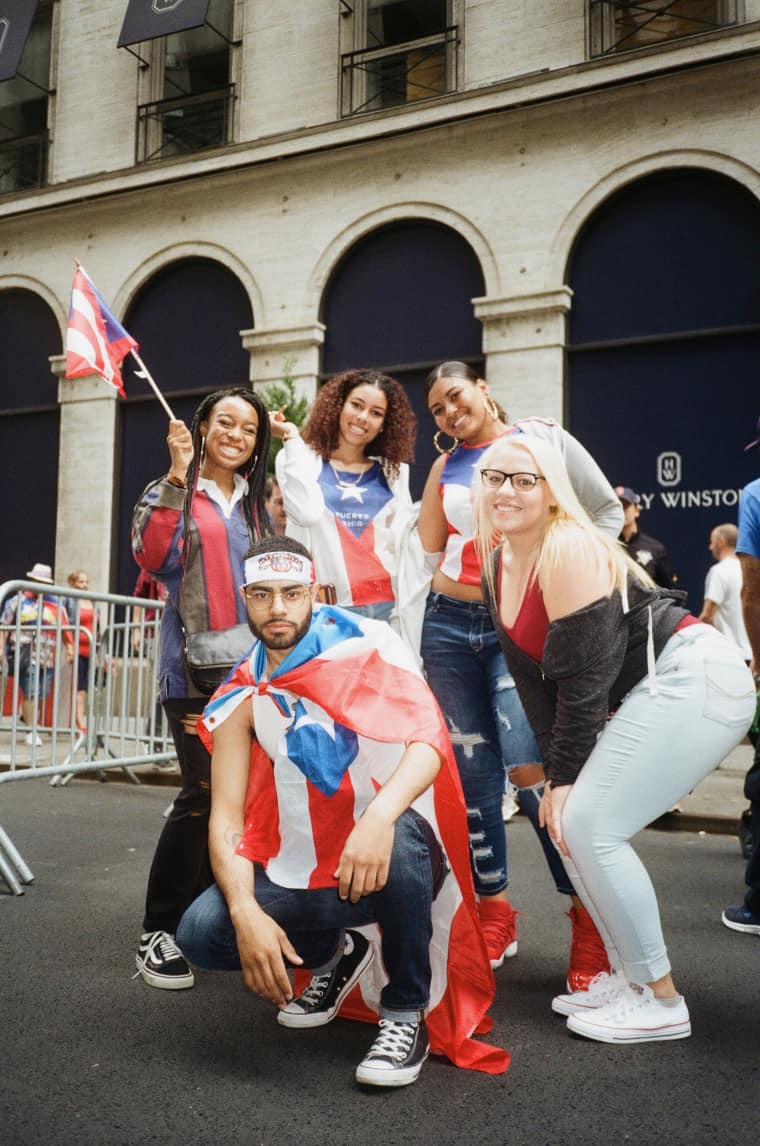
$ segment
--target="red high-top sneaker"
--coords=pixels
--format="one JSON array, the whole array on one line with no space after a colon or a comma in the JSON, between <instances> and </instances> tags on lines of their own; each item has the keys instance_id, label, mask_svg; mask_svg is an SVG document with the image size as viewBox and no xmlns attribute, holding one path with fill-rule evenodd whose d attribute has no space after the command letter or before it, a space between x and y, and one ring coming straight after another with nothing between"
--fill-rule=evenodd
<instances>
[{"instance_id":1,"label":"red high-top sneaker","mask_svg":"<svg viewBox=\"0 0 760 1146\"><path fill-rule=\"evenodd\" d=\"M492 969L500 967L505 959L516 955L518 946L517 939L516 914L509 902L488 897L481 897L478 906L478 912L490 962Z\"/></svg>"},{"instance_id":2,"label":"red high-top sneaker","mask_svg":"<svg viewBox=\"0 0 760 1146\"><path fill-rule=\"evenodd\" d=\"M567 975L567 987L570 992L587 990L594 977L601 972L610 974L610 967L605 947L593 921L585 908L581 905L573 906L567 914L572 924L572 941L569 965Z\"/></svg>"}]
</instances>

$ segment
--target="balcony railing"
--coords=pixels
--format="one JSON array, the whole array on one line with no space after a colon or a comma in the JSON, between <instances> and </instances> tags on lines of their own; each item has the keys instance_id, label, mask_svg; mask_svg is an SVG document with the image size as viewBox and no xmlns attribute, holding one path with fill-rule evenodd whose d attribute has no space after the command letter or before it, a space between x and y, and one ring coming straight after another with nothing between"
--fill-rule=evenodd
<instances>
[{"instance_id":1,"label":"balcony railing","mask_svg":"<svg viewBox=\"0 0 760 1146\"><path fill-rule=\"evenodd\" d=\"M589 0L589 34L590 52L594 57L640 49L689 36L714 32L737 22L736 0L637 0Z\"/></svg>"},{"instance_id":2,"label":"balcony railing","mask_svg":"<svg viewBox=\"0 0 760 1146\"><path fill-rule=\"evenodd\" d=\"M47 182L47 169L49 133L45 131L40 133L8 139L0 142L0 195L44 186Z\"/></svg>"},{"instance_id":3,"label":"balcony railing","mask_svg":"<svg viewBox=\"0 0 760 1146\"><path fill-rule=\"evenodd\" d=\"M454 24L438 34L393 46L350 52L341 56L341 114L345 116L384 109L438 96L456 89L458 29Z\"/></svg>"},{"instance_id":4,"label":"balcony railing","mask_svg":"<svg viewBox=\"0 0 760 1146\"><path fill-rule=\"evenodd\" d=\"M170 98L138 106L136 156L138 163L190 153L225 145L231 138L232 113L235 96L235 84L230 84L225 88L190 96Z\"/></svg>"}]
</instances>

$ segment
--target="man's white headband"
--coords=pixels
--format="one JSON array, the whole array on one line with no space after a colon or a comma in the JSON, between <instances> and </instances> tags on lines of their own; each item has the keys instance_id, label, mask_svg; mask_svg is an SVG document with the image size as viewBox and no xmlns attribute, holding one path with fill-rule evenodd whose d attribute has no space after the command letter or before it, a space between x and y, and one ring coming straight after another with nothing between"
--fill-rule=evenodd
<instances>
[{"instance_id":1,"label":"man's white headband","mask_svg":"<svg viewBox=\"0 0 760 1146\"><path fill-rule=\"evenodd\" d=\"M313 564L311 560L297 553L286 551L271 551L247 558L244 564L244 585L250 585L262 581L284 581L312 585L316 581Z\"/></svg>"}]
</instances>

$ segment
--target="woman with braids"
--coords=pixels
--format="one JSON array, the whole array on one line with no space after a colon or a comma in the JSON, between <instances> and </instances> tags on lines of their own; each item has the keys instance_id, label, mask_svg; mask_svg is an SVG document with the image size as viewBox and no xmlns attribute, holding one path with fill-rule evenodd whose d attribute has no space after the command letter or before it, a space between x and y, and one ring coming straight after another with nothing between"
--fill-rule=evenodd
<instances>
[{"instance_id":1,"label":"woman with braids","mask_svg":"<svg viewBox=\"0 0 760 1146\"><path fill-rule=\"evenodd\" d=\"M149 877L143 931L136 959L138 972L150 986L172 990L193 986L193 974L173 938L184 909L212 882L207 841L210 806L210 757L194 730L207 698L194 687L187 670L183 634L226 629L245 621L245 606L238 590L243 581L243 557L252 541L272 532L264 504L267 459L270 441L269 418L263 402L247 388L228 388L209 394L196 409L190 430L182 421L170 420L167 440L171 465L166 475L148 485L135 509L132 524L133 553L140 567L167 586L168 596L160 631L159 678L162 700L174 741L183 785L160 836Z\"/></svg>"},{"instance_id":2,"label":"woman with braids","mask_svg":"<svg viewBox=\"0 0 760 1146\"><path fill-rule=\"evenodd\" d=\"M427 377L428 406L438 428L434 441L441 455L434 463L424 489L417 531L428 561L439 556L423 621L421 649L426 676L448 723L464 791L468 815L471 861L482 925L493 968L517 953L516 915L509 902L506 838L502 812L505 772L518 791L518 802L537 832L558 891L573 898L570 912L573 940L567 979L569 990L585 989L597 973L609 971L604 945L580 900L545 829L539 825L539 809L544 777L539 750L500 649L498 637L483 599L480 558L477 550L471 496L472 477L485 451L496 439L529 432L554 442L564 457L578 497L595 523L616 538L623 514L617 496L588 452L556 423L534 418L512 424L490 394L488 384L464 363L454 361L441 364Z\"/></svg>"},{"instance_id":3,"label":"woman with braids","mask_svg":"<svg viewBox=\"0 0 760 1146\"><path fill-rule=\"evenodd\" d=\"M302 542L312 554L319 583L335 587L336 603L380 620L389 620L397 602L400 536L411 519L412 505L409 489L409 462L413 455L417 424L404 389L397 381L375 370L351 370L332 378L319 390L301 437L296 426L272 414L271 431L285 442L275 465L288 519L286 533Z\"/></svg>"}]
</instances>

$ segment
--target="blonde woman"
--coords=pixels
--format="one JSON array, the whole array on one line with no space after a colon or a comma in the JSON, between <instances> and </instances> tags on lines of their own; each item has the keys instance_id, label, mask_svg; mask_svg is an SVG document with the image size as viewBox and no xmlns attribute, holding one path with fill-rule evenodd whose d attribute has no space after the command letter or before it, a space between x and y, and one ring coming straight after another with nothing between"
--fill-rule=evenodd
<instances>
[{"instance_id":1,"label":"blonde woman","mask_svg":"<svg viewBox=\"0 0 760 1146\"><path fill-rule=\"evenodd\" d=\"M701 624L682 607L683 593L656 588L643 570L591 522L575 495L562 459L550 443L524 434L498 440L481 458L474 489L479 542L484 558L484 591L506 658L541 748L547 780L539 814L561 854L577 892L604 939L613 972L599 976L588 991L558 996L552 1004L573 1032L606 1043L633 1043L686 1038L691 1032L688 1008L673 981L653 886L629 840L697 784L741 739L753 717L755 698L752 678L737 649L712 627Z\"/></svg>"}]
</instances>

